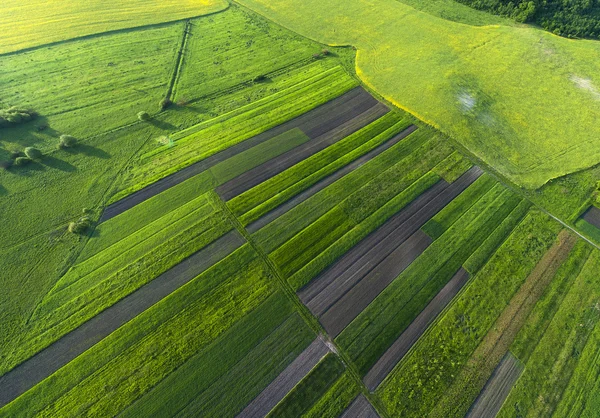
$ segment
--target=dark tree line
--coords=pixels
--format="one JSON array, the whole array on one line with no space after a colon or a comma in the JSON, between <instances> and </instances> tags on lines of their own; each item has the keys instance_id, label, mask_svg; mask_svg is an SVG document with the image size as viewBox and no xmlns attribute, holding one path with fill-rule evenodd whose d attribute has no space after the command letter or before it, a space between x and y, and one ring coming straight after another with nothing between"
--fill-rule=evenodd
<instances>
[{"instance_id":1,"label":"dark tree line","mask_svg":"<svg viewBox=\"0 0 600 418\"><path fill-rule=\"evenodd\" d=\"M457 0L474 8L509 17L519 22L536 24L551 32L561 36L579 38L600 38L600 0L478 0Z\"/></svg>"}]
</instances>

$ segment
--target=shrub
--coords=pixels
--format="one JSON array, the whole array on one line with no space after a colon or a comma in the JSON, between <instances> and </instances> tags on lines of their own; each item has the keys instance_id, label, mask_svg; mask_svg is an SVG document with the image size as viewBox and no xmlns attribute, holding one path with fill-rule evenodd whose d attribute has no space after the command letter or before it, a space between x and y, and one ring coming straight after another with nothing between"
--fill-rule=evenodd
<instances>
[{"instance_id":1,"label":"shrub","mask_svg":"<svg viewBox=\"0 0 600 418\"><path fill-rule=\"evenodd\" d=\"M25 156L24 155L22 152L18 151L11 151L10 156L11 159L13 160L19 157Z\"/></svg>"},{"instance_id":2,"label":"shrub","mask_svg":"<svg viewBox=\"0 0 600 418\"><path fill-rule=\"evenodd\" d=\"M74 222L71 222L68 227L69 232L76 234L81 234L85 232L91 225L91 220L87 217L83 217L78 220Z\"/></svg>"},{"instance_id":3,"label":"shrub","mask_svg":"<svg viewBox=\"0 0 600 418\"><path fill-rule=\"evenodd\" d=\"M32 160L36 160L41 158L43 154L42 153L39 149L32 147L28 147L26 148L25 148L24 152L27 157Z\"/></svg>"},{"instance_id":4,"label":"shrub","mask_svg":"<svg viewBox=\"0 0 600 418\"><path fill-rule=\"evenodd\" d=\"M159 105L161 110L165 110L172 105L173 102L168 98L163 98L165 99L162 99Z\"/></svg>"},{"instance_id":5,"label":"shrub","mask_svg":"<svg viewBox=\"0 0 600 418\"><path fill-rule=\"evenodd\" d=\"M31 159L27 157L17 157L14 161L14 165L17 166L24 166L31 162Z\"/></svg>"},{"instance_id":6,"label":"shrub","mask_svg":"<svg viewBox=\"0 0 600 418\"><path fill-rule=\"evenodd\" d=\"M4 109L0 109L0 128L5 127L9 127L18 124L27 122L33 119L37 116L37 113L33 110L14 107Z\"/></svg>"},{"instance_id":7,"label":"shrub","mask_svg":"<svg viewBox=\"0 0 600 418\"><path fill-rule=\"evenodd\" d=\"M76 145L77 141L78 140L74 137L70 135L61 135L60 137L59 148L70 148Z\"/></svg>"},{"instance_id":8,"label":"shrub","mask_svg":"<svg viewBox=\"0 0 600 418\"><path fill-rule=\"evenodd\" d=\"M321 53L322 56L328 56L330 53L331 52L327 49L323 49Z\"/></svg>"},{"instance_id":9,"label":"shrub","mask_svg":"<svg viewBox=\"0 0 600 418\"><path fill-rule=\"evenodd\" d=\"M149 121L151 118L149 114L145 111L140 111L137 115L138 119L141 121Z\"/></svg>"},{"instance_id":10,"label":"shrub","mask_svg":"<svg viewBox=\"0 0 600 418\"><path fill-rule=\"evenodd\" d=\"M182 97L177 101L177 105L180 106L187 106L190 102L188 98L184 97Z\"/></svg>"},{"instance_id":11,"label":"shrub","mask_svg":"<svg viewBox=\"0 0 600 418\"><path fill-rule=\"evenodd\" d=\"M252 81L255 83L261 82L266 80L267 79L266 75L261 74L254 77Z\"/></svg>"}]
</instances>

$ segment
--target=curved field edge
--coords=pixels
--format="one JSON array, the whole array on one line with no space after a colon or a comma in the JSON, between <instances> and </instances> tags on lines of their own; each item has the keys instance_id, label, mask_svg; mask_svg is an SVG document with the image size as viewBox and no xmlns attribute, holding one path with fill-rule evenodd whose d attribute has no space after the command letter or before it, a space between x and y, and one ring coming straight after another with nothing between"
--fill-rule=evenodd
<instances>
[{"instance_id":1,"label":"curved field edge","mask_svg":"<svg viewBox=\"0 0 600 418\"><path fill-rule=\"evenodd\" d=\"M301 1L295 0L274 4L261 0L238 0L244 5L286 27L312 39L333 45L353 45L358 49L357 72L362 81L389 101L449 135L478 158L517 185L528 188L538 188L550 180L595 165L600 159L600 154L593 144L598 132L594 122L600 112L600 69L594 59L600 47L598 42L567 40L532 27L516 27L500 25L471 26L442 19L414 9L395 0L352 0L341 7L332 2Z\"/></svg>"},{"instance_id":2,"label":"curved field edge","mask_svg":"<svg viewBox=\"0 0 600 418\"><path fill-rule=\"evenodd\" d=\"M5 17L0 24L0 31L4 34L0 47L0 54L12 53L41 46L104 33L177 21L218 12L226 9L229 4L226 0L189 0L179 1L135 0L124 3L117 0L94 0L83 2L50 0L52 1L34 0L25 3L14 0L5 0L0 7L0 13Z\"/></svg>"}]
</instances>

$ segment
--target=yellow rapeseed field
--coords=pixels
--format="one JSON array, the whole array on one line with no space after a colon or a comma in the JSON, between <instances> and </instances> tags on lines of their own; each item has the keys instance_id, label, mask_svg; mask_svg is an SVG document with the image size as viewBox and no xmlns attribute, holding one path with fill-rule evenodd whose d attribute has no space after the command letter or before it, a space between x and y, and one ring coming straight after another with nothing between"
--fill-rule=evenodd
<instances>
[{"instance_id":1,"label":"yellow rapeseed field","mask_svg":"<svg viewBox=\"0 0 600 418\"><path fill-rule=\"evenodd\" d=\"M0 54L69 39L108 31L172 21L219 11L227 7L227 0L60 0L1 0L0 5Z\"/></svg>"},{"instance_id":2,"label":"yellow rapeseed field","mask_svg":"<svg viewBox=\"0 0 600 418\"><path fill-rule=\"evenodd\" d=\"M516 183L529 188L536 188L553 178L595 165L600 159L600 42L561 38L536 28L522 25L474 25L475 13L470 18L469 25L448 20L415 9L396 0L239 0L242 4L299 33L327 44L351 44L358 48L357 71L363 81L387 99L447 133L477 156Z\"/></svg>"}]
</instances>

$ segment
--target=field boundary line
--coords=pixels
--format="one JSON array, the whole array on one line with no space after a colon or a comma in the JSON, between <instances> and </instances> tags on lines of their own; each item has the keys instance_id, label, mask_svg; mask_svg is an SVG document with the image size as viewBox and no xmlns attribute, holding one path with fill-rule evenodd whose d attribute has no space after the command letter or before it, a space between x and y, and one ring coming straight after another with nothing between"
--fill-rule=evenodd
<instances>
[{"instance_id":1,"label":"field boundary line","mask_svg":"<svg viewBox=\"0 0 600 418\"><path fill-rule=\"evenodd\" d=\"M226 204L213 189L208 193L213 195L214 201L221 206L221 210L223 211L234 227L257 253L269 269L271 274L278 283L283 292L294 305L299 314L317 335L322 336L327 345L331 344L335 349L331 352L338 356L345 366L346 370L352 377L359 388L361 393L367 398L382 418L388 418L389 416L383 405L367 388L364 384L354 364L349 357L335 342L322 326L317 319L300 300L296 293L286 281L276 266L265 251L259 246Z\"/></svg>"},{"instance_id":2,"label":"field boundary line","mask_svg":"<svg viewBox=\"0 0 600 418\"><path fill-rule=\"evenodd\" d=\"M184 55L186 48L190 35L192 26L191 19L188 19L185 24L183 30L183 34L181 44L178 52L175 59L175 64L169 85L167 91L165 98L167 102L171 100L177 83L180 77L181 72L184 62Z\"/></svg>"}]
</instances>

